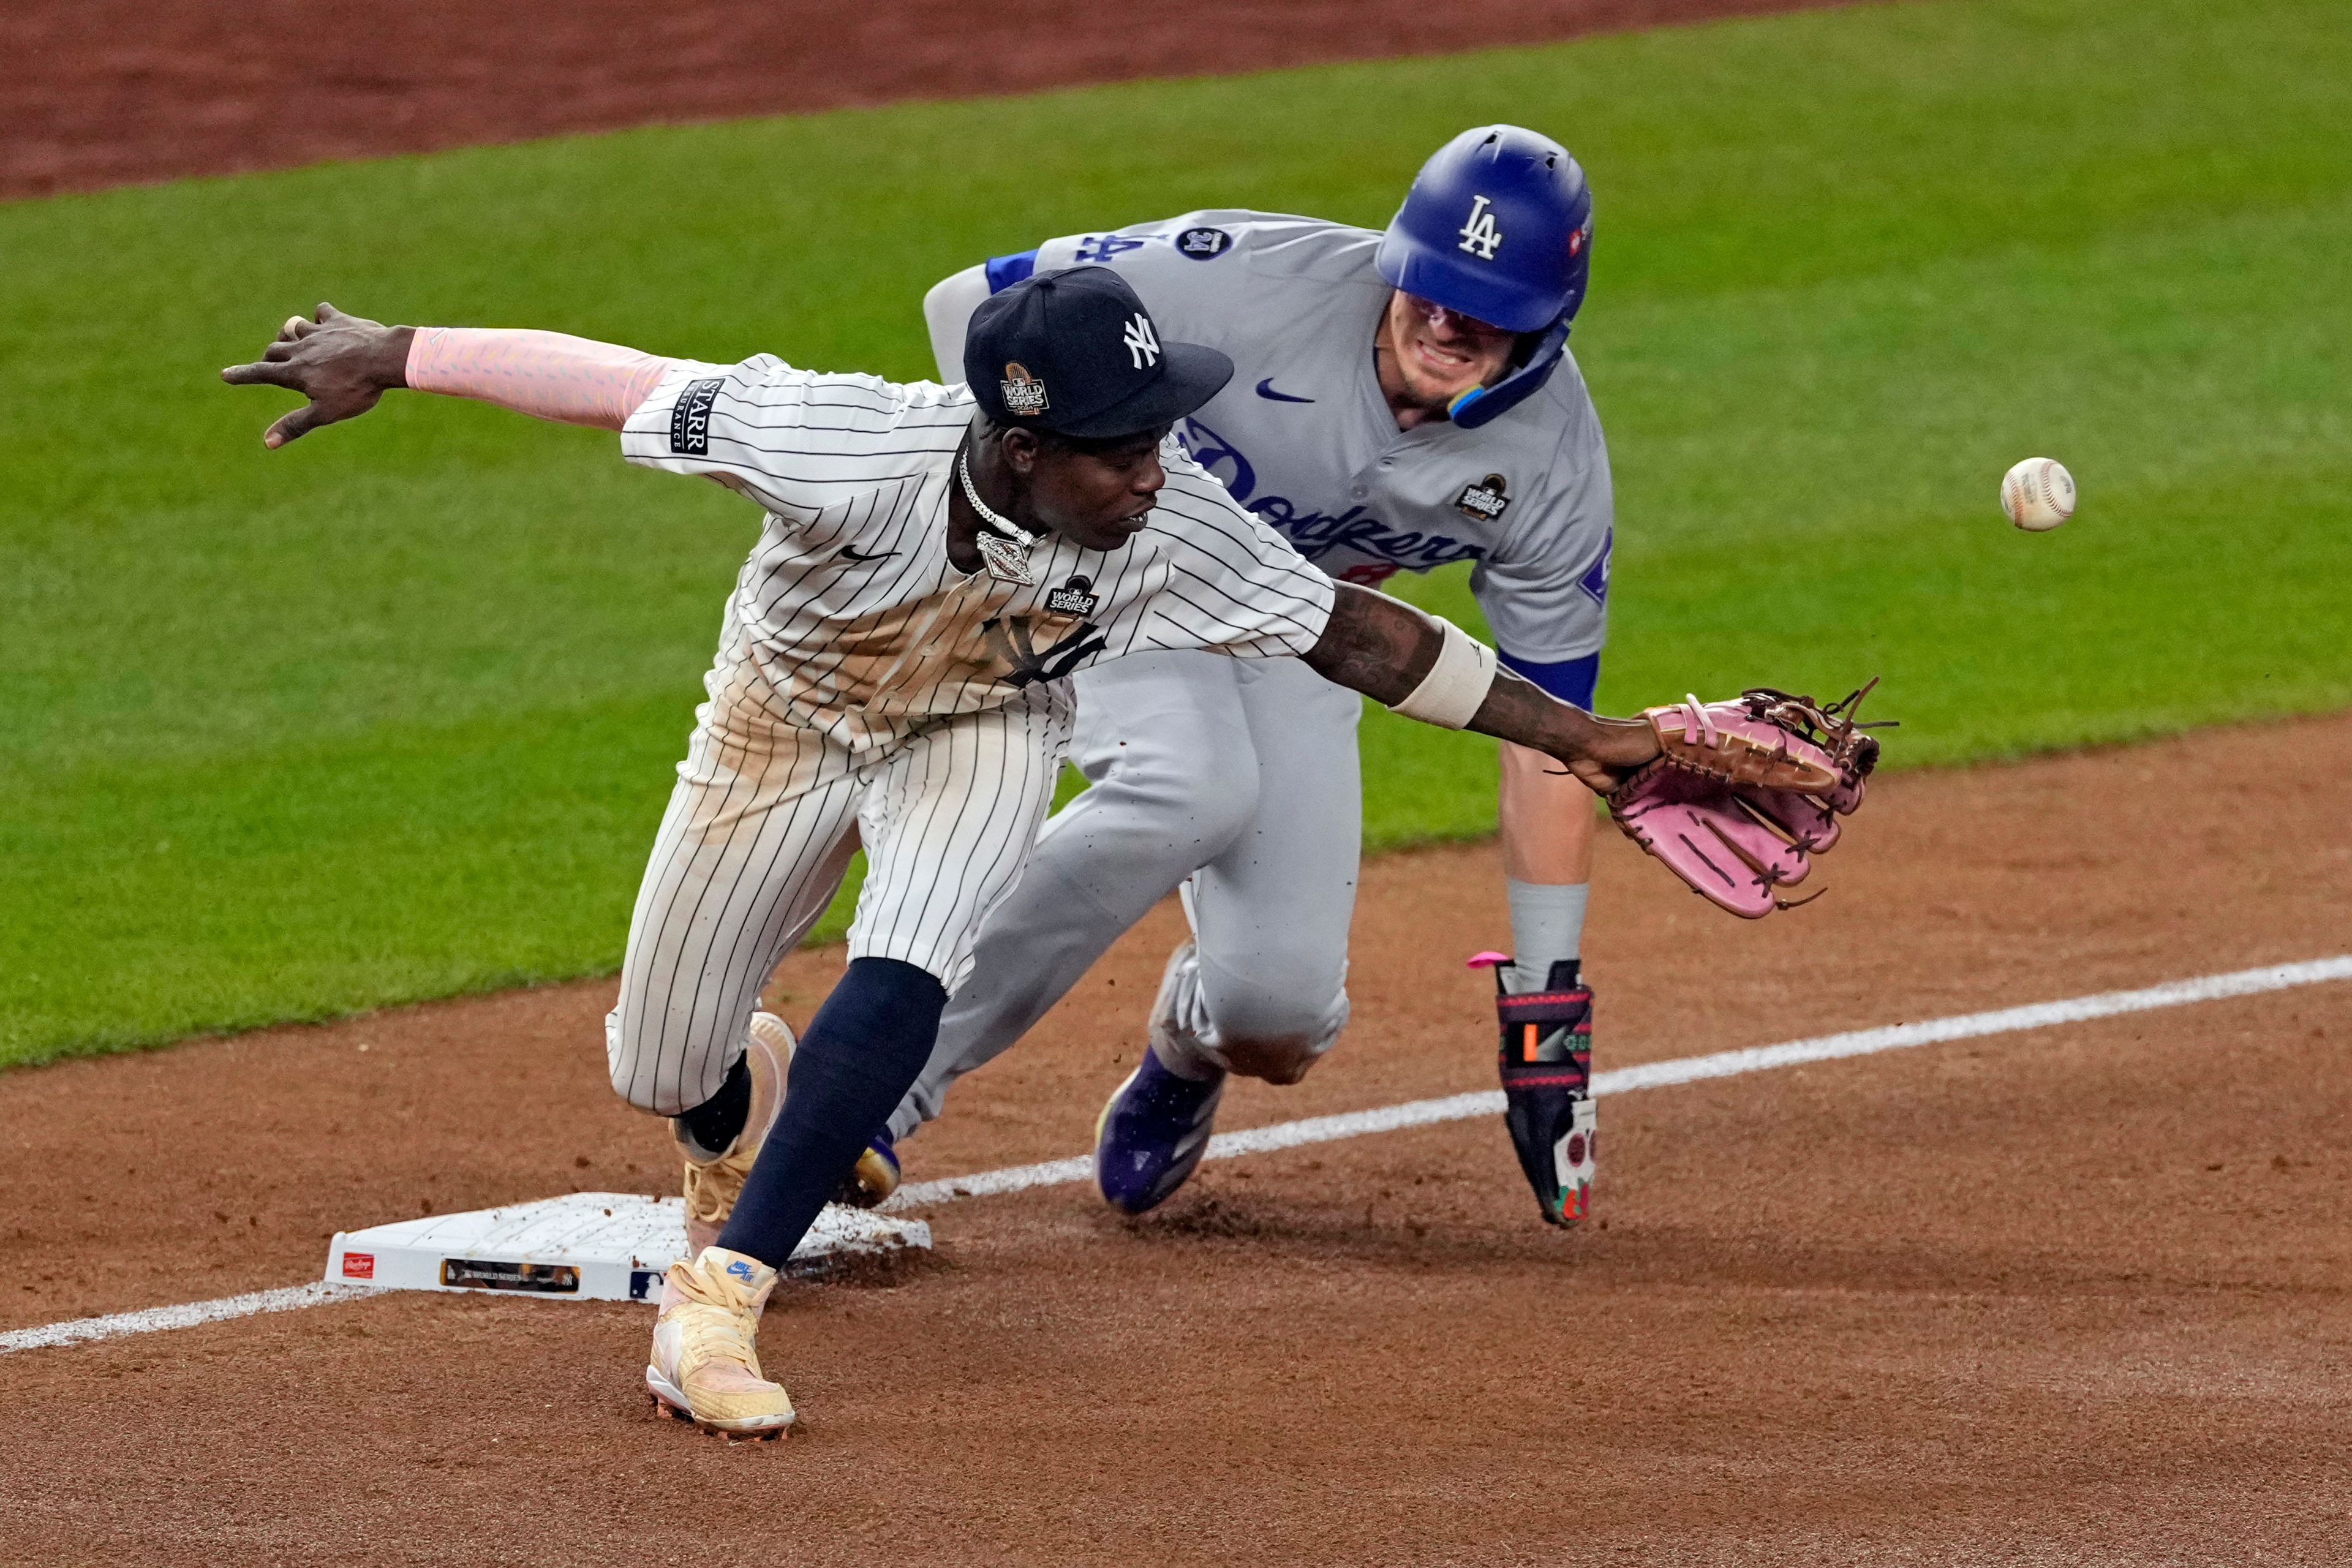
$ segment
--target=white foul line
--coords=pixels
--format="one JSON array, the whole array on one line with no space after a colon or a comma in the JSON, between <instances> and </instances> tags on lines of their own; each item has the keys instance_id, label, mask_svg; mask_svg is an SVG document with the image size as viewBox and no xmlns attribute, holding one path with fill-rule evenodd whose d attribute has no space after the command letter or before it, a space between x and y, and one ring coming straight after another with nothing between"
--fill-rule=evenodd
<instances>
[{"instance_id":1,"label":"white foul line","mask_svg":"<svg viewBox=\"0 0 2352 1568\"><path fill-rule=\"evenodd\" d=\"M367 1287L316 1282L194 1303L168 1306L37 1326L0 1333L0 1354L178 1328L259 1314L300 1309L373 1293Z\"/></svg>"},{"instance_id":2,"label":"white foul line","mask_svg":"<svg viewBox=\"0 0 2352 1568\"><path fill-rule=\"evenodd\" d=\"M1594 1077L1594 1094L1608 1095L1957 1040L1986 1037L2352 978L2352 953L2321 960L2237 971L2149 987L1826 1036L1606 1070ZM368 1287L314 1283L212 1300L79 1320L0 1332L0 1354L106 1339L308 1307L376 1293ZM1203 1157L1221 1159L1500 1113L1505 1102L1500 1090L1488 1090L1307 1119L1215 1135ZM905 1185L883 1208L899 1210L1089 1180L1094 1167L1089 1155Z\"/></svg>"},{"instance_id":3,"label":"white foul line","mask_svg":"<svg viewBox=\"0 0 2352 1568\"><path fill-rule=\"evenodd\" d=\"M2146 988L1850 1032L1602 1071L1593 1078L1593 1093L1601 1096L1972 1037L1990 1036L2352 978L2352 954L2230 973ZM1213 1136L1203 1158L1213 1160L1501 1113L1505 1101L1499 1089L1280 1123ZM1091 1179L1093 1167L1090 1155L906 1185L893 1196L886 1209L908 1208Z\"/></svg>"}]
</instances>

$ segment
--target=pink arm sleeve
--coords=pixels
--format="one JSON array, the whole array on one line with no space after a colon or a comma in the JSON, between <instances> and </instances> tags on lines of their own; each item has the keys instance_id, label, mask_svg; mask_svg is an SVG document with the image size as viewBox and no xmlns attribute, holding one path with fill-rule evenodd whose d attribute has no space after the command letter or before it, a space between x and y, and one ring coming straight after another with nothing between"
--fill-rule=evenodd
<instances>
[{"instance_id":1,"label":"pink arm sleeve","mask_svg":"<svg viewBox=\"0 0 2352 1568\"><path fill-rule=\"evenodd\" d=\"M623 347L555 332L511 329L417 328L404 372L413 389L477 399L541 418L619 431L677 362Z\"/></svg>"}]
</instances>

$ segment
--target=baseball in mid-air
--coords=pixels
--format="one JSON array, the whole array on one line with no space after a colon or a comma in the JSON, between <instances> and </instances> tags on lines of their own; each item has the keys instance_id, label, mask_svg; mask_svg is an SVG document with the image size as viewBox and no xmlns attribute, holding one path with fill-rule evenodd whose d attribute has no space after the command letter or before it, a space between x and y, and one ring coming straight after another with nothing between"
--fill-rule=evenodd
<instances>
[{"instance_id":1,"label":"baseball in mid-air","mask_svg":"<svg viewBox=\"0 0 2352 1568\"><path fill-rule=\"evenodd\" d=\"M2005 475L2000 487L2001 508L2018 529L2030 531L2044 531L2057 528L2073 515L2076 501L2076 488L2073 477L2063 465L2049 458L2030 458L2014 465Z\"/></svg>"}]
</instances>

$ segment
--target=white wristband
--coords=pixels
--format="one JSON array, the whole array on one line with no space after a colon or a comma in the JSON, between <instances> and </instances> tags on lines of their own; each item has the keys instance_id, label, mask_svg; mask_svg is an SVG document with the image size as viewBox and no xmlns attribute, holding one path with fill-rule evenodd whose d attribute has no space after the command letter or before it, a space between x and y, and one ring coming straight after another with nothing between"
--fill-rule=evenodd
<instances>
[{"instance_id":1,"label":"white wristband","mask_svg":"<svg viewBox=\"0 0 2352 1568\"><path fill-rule=\"evenodd\" d=\"M1392 706L1392 710L1421 721L1456 730L1465 727L1482 706L1494 681L1496 666L1495 650L1471 637L1453 623L1440 618L1444 642L1435 663L1412 691Z\"/></svg>"}]
</instances>

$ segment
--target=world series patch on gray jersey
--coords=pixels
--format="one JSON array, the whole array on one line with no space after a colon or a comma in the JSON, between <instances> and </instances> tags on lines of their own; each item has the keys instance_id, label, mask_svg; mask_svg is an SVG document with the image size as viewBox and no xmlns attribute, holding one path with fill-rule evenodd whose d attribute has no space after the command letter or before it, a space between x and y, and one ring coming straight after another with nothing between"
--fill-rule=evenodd
<instances>
[{"instance_id":1,"label":"world series patch on gray jersey","mask_svg":"<svg viewBox=\"0 0 2352 1568\"><path fill-rule=\"evenodd\" d=\"M1474 561L1472 585L1499 646L1515 658L1541 664L1583 658L1603 645L1614 505L1602 430L1578 367L1567 360L1536 395L1474 433L1442 420L1401 432L1379 389L1370 346L1391 291L1373 266L1379 234L1329 222L1242 210L1207 210L1109 232L1061 237L1038 247L1036 268L1106 264L1128 278L1170 338L1220 347L1251 368L1178 428L1189 450L1242 504L1334 578L1372 585L1392 574Z\"/></svg>"}]
</instances>

